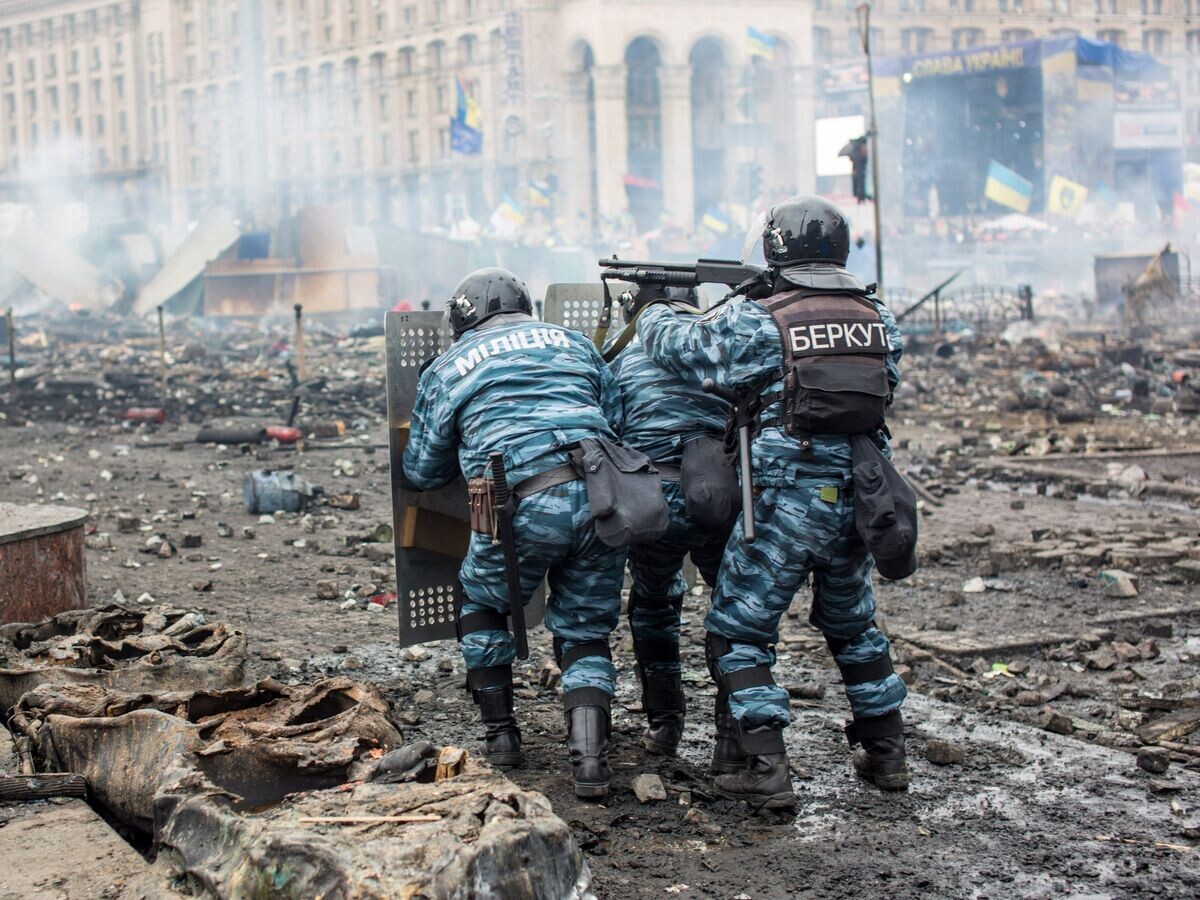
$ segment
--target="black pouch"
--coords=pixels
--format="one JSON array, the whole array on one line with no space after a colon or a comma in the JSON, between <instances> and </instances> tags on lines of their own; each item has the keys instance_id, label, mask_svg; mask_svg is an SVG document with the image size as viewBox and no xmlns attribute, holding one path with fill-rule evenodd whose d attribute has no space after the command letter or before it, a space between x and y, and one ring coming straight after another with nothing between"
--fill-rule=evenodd
<instances>
[{"instance_id":1,"label":"black pouch","mask_svg":"<svg viewBox=\"0 0 1200 900\"><path fill-rule=\"evenodd\" d=\"M729 453L721 439L709 436L703 436L683 443L680 484L685 499L687 515L704 527L716 530L730 527L740 508L741 493L733 454Z\"/></svg>"},{"instance_id":2,"label":"black pouch","mask_svg":"<svg viewBox=\"0 0 1200 900\"><path fill-rule=\"evenodd\" d=\"M918 515L916 494L904 478L894 467L868 434L851 435L853 467L854 503L856 529L870 552L881 575L891 581L906 578L917 570Z\"/></svg>"},{"instance_id":3,"label":"black pouch","mask_svg":"<svg viewBox=\"0 0 1200 900\"><path fill-rule=\"evenodd\" d=\"M791 422L803 432L813 434L855 434L873 431L883 424L889 391L885 368L822 361L798 367L794 410Z\"/></svg>"},{"instance_id":4,"label":"black pouch","mask_svg":"<svg viewBox=\"0 0 1200 900\"><path fill-rule=\"evenodd\" d=\"M621 548L633 545L652 543L662 537L669 525L669 511L662 493L660 478L650 459L638 451L600 439L583 439L578 449L571 451L571 462L586 482L590 510L599 539L610 548Z\"/></svg>"}]
</instances>

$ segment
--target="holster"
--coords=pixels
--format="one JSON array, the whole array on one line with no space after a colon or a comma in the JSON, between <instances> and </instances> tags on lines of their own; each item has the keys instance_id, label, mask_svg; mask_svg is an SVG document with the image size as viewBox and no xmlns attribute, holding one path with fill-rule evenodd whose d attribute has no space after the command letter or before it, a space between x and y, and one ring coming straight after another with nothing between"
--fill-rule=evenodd
<instances>
[{"instance_id":1,"label":"holster","mask_svg":"<svg viewBox=\"0 0 1200 900\"><path fill-rule=\"evenodd\" d=\"M494 536L496 532L494 510L495 500L494 485L493 480L481 477L469 479L467 484L469 507L469 518L471 530L476 533Z\"/></svg>"}]
</instances>

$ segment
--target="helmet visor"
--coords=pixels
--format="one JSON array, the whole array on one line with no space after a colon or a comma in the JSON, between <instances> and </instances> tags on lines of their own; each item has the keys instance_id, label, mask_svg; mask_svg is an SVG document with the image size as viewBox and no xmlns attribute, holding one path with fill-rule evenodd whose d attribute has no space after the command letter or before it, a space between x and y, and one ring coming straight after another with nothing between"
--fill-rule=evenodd
<instances>
[{"instance_id":1,"label":"helmet visor","mask_svg":"<svg viewBox=\"0 0 1200 900\"><path fill-rule=\"evenodd\" d=\"M766 265L762 247L762 239L769 217L769 210L764 209L752 220L746 235L741 252L741 260L745 263L760 263Z\"/></svg>"}]
</instances>

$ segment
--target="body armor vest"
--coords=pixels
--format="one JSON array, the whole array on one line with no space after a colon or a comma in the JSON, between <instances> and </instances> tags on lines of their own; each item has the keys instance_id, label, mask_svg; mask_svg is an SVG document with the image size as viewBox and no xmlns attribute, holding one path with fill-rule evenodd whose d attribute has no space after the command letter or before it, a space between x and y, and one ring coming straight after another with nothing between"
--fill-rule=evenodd
<instances>
[{"instance_id":1,"label":"body armor vest","mask_svg":"<svg viewBox=\"0 0 1200 900\"><path fill-rule=\"evenodd\" d=\"M761 301L781 332L784 361L783 371L782 418L788 436L799 437L807 447L813 434L868 434L883 427L890 391L885 364L890 345L882 318L873 303L862 295L796 289Z\"/></svg>"}]
</instances>

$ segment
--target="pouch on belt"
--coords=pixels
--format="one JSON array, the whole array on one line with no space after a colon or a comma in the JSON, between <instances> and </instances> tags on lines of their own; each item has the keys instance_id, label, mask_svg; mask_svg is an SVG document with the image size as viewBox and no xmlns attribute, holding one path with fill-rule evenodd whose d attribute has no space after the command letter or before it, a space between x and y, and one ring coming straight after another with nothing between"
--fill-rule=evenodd
<instances>
[{"instance_id":1,"label":"pouch on belt","mask_svg":"<svg viewBox=\"0 0 1200 900\"><path fill-rule=\"evenodd\" d=\"M659 474L648 457L631 448L615 444L603 439L584 439L570 455L577 472L585 479L590 511L599 539L606 545L615 549L638 544L653 543L665 534L669 525L669 510L663 496Z\"/></svg>"},{"instance_id":2,"label":"pouch on belt","mask_svg":"<svg viewBox=\"0 0 1200 900\"><path fill-rule=\"evenodd\" d=\"M877 569L883 577L893 580L903 579L916 572L918 529L917 498L913 489L885 456L872 438L866 434L851 435L855 520L856 529L875 561Z\"/></svg>"},{"instance_id":3,"label":"pouch on belt","mask_svg":"<svg viewBox=\"0 0 1200 900\"><path fill-rule=\"evenodd\" d=\"M715 437L703 436L684 443L682 449L680 485L685 499L687 515L704 527L723 530L731 524L741 505L740 488L733 455L726 450L723 440Z\"/></svg>"}]
</instances>

